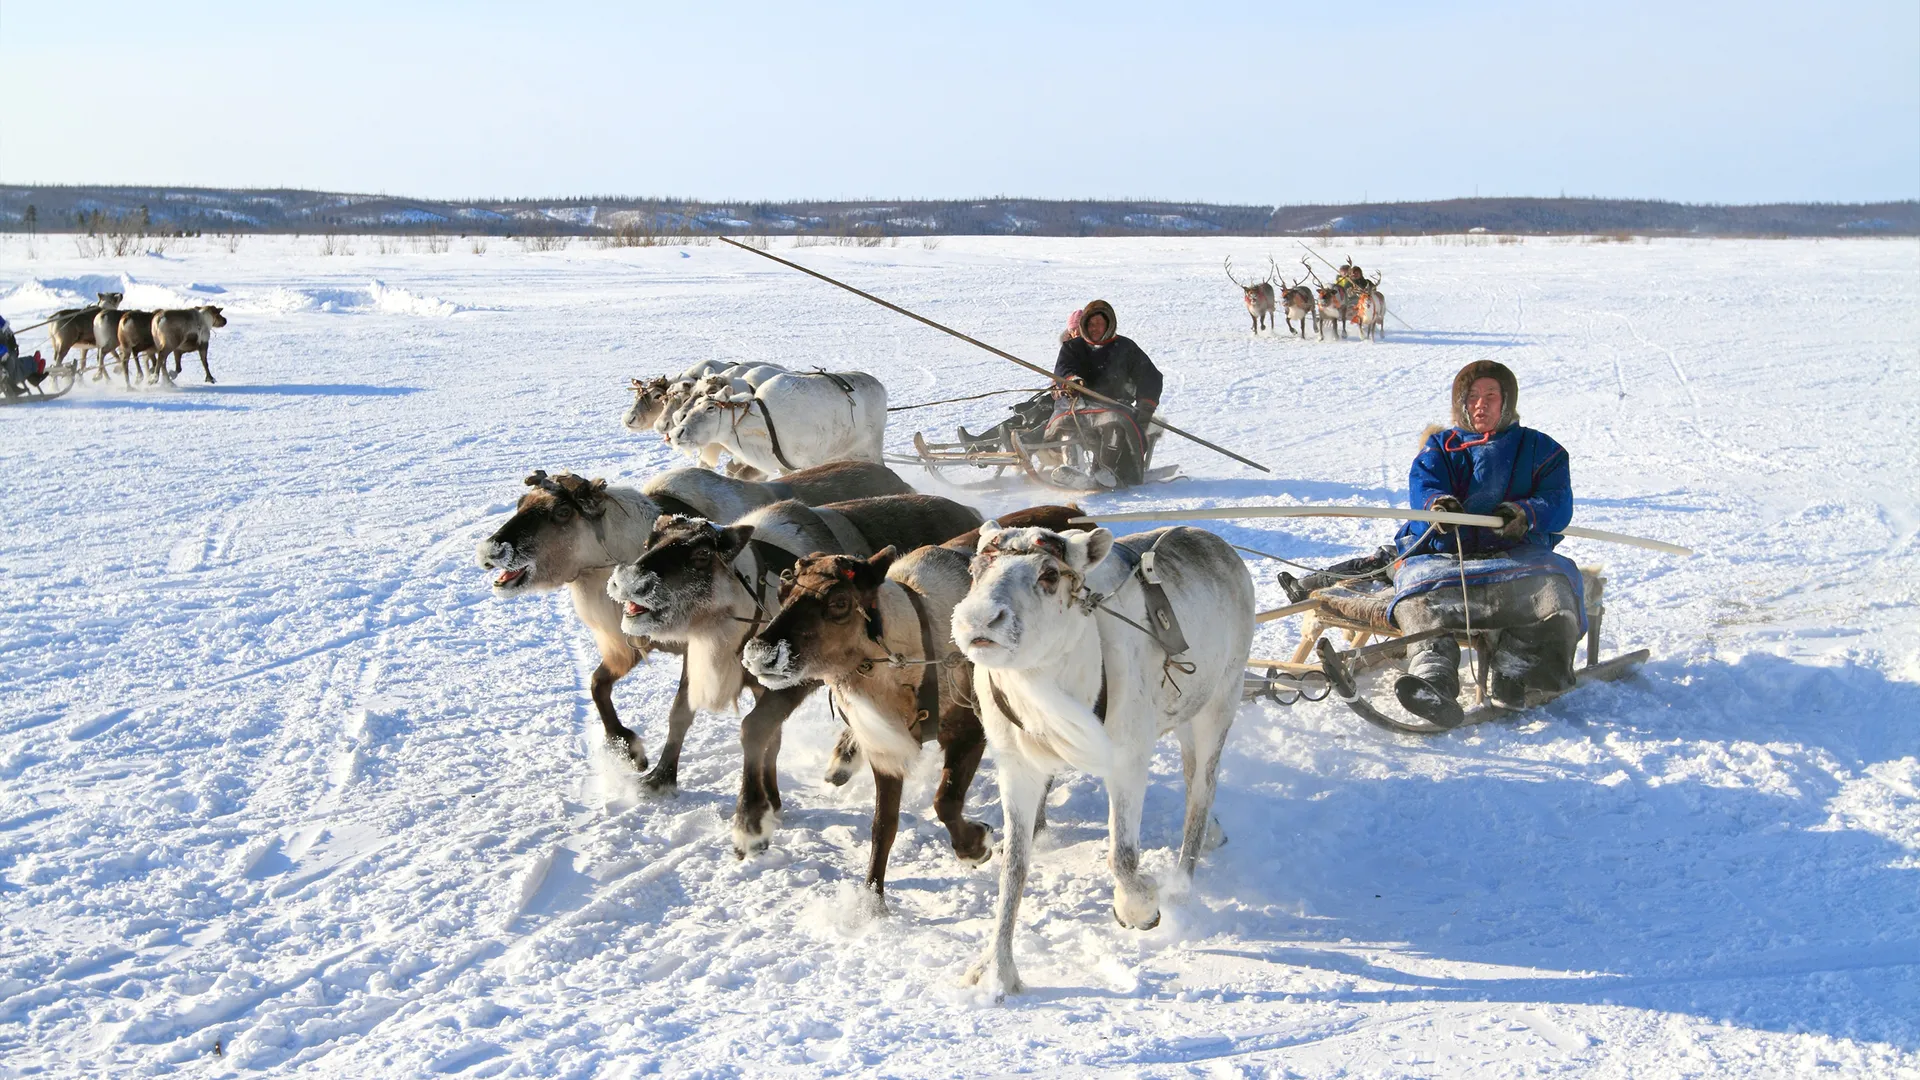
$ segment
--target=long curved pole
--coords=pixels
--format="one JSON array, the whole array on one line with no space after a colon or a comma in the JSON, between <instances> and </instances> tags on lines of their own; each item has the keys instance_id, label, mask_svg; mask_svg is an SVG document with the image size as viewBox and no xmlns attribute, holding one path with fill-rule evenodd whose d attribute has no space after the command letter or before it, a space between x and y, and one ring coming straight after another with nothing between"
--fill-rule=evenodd
<instances>
[{"instance_id":1,"label":"long curved pole","mask_svg":"<svg viewBox=\"0 0 1920 1080\"><path fill-rule=\"evenodd\" d=\"M1050 379L1055 385L1065 385L1066 381L1047 370L1003 350L824 274L765 251L720 235L718 241L776 262L833 285L928 326L941 331ZM1155 416L1152 424L1216 452L1264 472L1272 472L1267 467L1172 425ZM1099 402L1126 409L1126 404L1076 384L1075 392Z\"/></svg>"},{"instance_id":2,"label":"long curved pole","mask_svg":"<svg viewBox=\"0 0 1920 1080\"><path fill-rule=\"evenodd\" d=\"M1227 507L1178 510L1122 512L1081 516L1069 520L1075 523L1245 519L1250 518L1360 518L1425 521L1453 525L1471 525L1498 528L1505 522L1498 516L1360 506L1320 505ZM1562 535L1638 547L1684 557L1694 555L1692 549L1651 539L1593 529L1569 527L1561 531Z\"/></svg>"}]
</instances>

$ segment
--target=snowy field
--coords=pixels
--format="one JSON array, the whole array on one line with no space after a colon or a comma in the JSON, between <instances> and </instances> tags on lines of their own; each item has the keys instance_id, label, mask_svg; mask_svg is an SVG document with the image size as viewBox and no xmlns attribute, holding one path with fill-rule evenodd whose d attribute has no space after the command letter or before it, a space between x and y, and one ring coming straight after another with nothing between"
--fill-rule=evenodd
<instances>
[{"instance_id":1,"label":"snowy field","mask_svg":"<svg viewBox=\"0 0 1920 1080\"><path fill-rule=\"evenodd\" d=\"M133 307L225 304L208 387L192 360L177 392L86 382L61 402L0 409L0 1075L743 1076L1920 1076L1920 246L1911 241L1418 242L1331 248L1378 272L1400 318L1382 344L1254 337L1220 262L1299 264L1292 241L947 239L935 246L799 248L791 256L1045 364L1069 310L1099 295L1168 374L1165 416L1272 466L1271 477L1176 442L1161 456L1191 478L1089 503L1107 509L1265 502L1400 502L1418 429L1444 417L1451 374L1469 359L1499 358L1519 373L1523 417L1570 448L1579 524L1695 544L1694 560L1574 540L1561 550L1609 569L1607 650L1652 649L1640 676L1566 698L1526 719L1419 741L1374 731L1335 703L1245 707L1226 751L1218 813L1230 837L1152 932L1123 931L1110 916L1103 789L1081 776L1056 788L1016 948L1030 992L995 1006L957 983L988 934L998 866L960 867L930 811L936 756L910 780L884 919L855 918L872 784L830 789L820 778L835 727L817 698L789 724L781 766L786 818L768 855L736 862L726 832L740 764L735 719L703 715L690 739L678 797L651 801L598 748L585 684L595 656L562 595L496 602L472 556L538 467L633 481L681 462L619 426L628 381L712 357L871 371L904 403L1036 381L1010 365L802 276L722 246L529 252L509 241L433 254L362 238L327 256L314 237L181 242L161 257L78 259L65 237L0 241L0 311L18 325L112 287ZM1227 523L1230 540L1315 564L1382 543L1386 524L1324 520ZM1172 740L1159 754L1143 827L1149 869L1167 876L1183 793ZM660 657L617 688L623 713L658 747L675 667ZM1001 416L1006 398L895 415L889 445ZM989 513L1046 500L1038 491L965 495ZM968 805L998 827L997 797L987 768ZM1253 561L1264 604L1281 603L1270 561ZM1292 627L1263 627L1258 652L1290 649Z\"/></svg>"}]
</instances>

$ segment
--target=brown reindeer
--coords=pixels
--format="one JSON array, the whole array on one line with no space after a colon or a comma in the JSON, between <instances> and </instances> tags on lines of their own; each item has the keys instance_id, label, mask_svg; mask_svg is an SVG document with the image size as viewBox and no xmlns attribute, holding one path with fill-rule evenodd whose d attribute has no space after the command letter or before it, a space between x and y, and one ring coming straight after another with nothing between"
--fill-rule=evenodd
<instances>
[{"instance_id":1,"label":"brown reindeer","mask_svg":"<svg viewBox=\"0 0 1920 1080\"><path fill-rule=\"evenodd\" d=\"M1231 257L1227 256L1225 264L1225 271L1230 280L1243 291L1243 299L1253 324L1253 331L1257 334L1262 328L1269 328L1275 306L1273 281L1275 275L1271 272L1266 280L1251 284L1241 281L1234 276L1231 269Z\"/></svg>"},{"instance_id":2,"label":"brown reindeer","mask_svg":"<svg viewBox=\"0 0 1920 1080\"><path fill-rule=\"evenodd\" d=\"M1085 513L1075 504L1062 505L1043 505L1014 511L997 516L996 522L1005 528L1038 527L1061 532L1074 531L1089 531L1095 526L1086 523L1076 524L1070 520ZM840 786L848 782L858 770L862 755L859 745L851 729L842 730L831 755L824 779L831 785ZM971 557L978 543L980 529L976 528L941 544L945 548Z\"/></svg>"},{"instance_id":3,"label":"brown reindeer","mask_svg":"<svg viewBox=\"0 0 1920 1080\"><path fill-rule=\"evenodd\" d=\"M121 292L101 292L96 294L97 302L84 308L58 310L47 322L54 363L63 363L69 351L77 348L79 352L79 371L85 371L90 349L100 352L101 378L105 372L104 350L95 337L95 316L104 310L116 309L125 295Z\"/></svg>"},{"instance_id":4,"label":"brown reindeer","mask_svg":"<svg viewBox=\"0 0 1920 1080\"><path fill-rule=\"evenodd\" d=\"M227 326L221 307L209 305L186 309L164 309L153 312L151 334L158 359L164 371L166 359L170 354L173 361L169 381L180 374L183 353L198 351L206 383L217 382L211 374L208 358L212 329Z\"/></svg>"},{"instance_id":5,"label":"brown reindeer","mask_svg":"<svg viewBox=\"0 0 1920 1080\"><path fill-rule=\"evenodd\" d=\"M492 592L498 598L568 589L576 612L595 640L601 660L591 675L590 695L608 741L622 749L637 770L647 771L649 762L640 737L621 721L613 701L613 686L643 660L653 644L622 634L620 605L606 595L606 583L614 565L636 559L644 552L655 521L662 513L690 514L725 523L791 496L813 504L913 490L883 464L838 462L790 474L777 484L750 483L692 467L652 477L638 488L613 487L569 473L551 477L540 470L525 480L530 490L520 498L510 519L478 546L479 565L494 572ZM669 712L667 739L660 757L643 781L649 790L663 793L676 787L680 748L694 718L685 670Z\"/></svg>"},{"instance_id":6,"label":"brown reindeer","mask_svg":"<svg viewBox=\"0 0 1920 1080\"><path fill-rule=\"evenodd\" d=\"M1320 339L1325 340L1328 325L1332 324L1337 338L1344 339L1347 335L1345 325L1350 301L1349 290L1335 285L1322 285L1318 291L1318 303L1316 314Z\"/></svg>"},{"instance_id":7,"label":"brown reindeer","mask_svg":"<svg viewBox=\"0 0 1920 1080\"><path fill-rule=\"evenodd\" d=\"M138 310L121 311L116 328L118 349L123 361L123 371L127 376L130 386L130 370L139 364L143 355L148 358L145 377L148 383L156 382L160 377L160 365L153 337L153 312Z\"/></svg>"},{"instance_id":8,"label":"brown reindeer","mask_svg":"<svg viewBox=\"0 0 1920 1080\"><path fill-rule=\"evenodd\" d=\"M780 574L811 553L868 555L876 545L913 548L940 543L979 525L979 514L960 504L937 496L899 495L810 507L794 500L759 509L728 528L700 518L671 515L657 520L645 551L636 560L615 567L607 583L607 594L622 604L622 632L684 647L687 690L693 707L717 711L732 710L743 688L753 694L754 704L741 721L743 772L732 828L735 851L740 857L767 848L781 808L777 777L777 758L784 721L818 684L810 681L768 687L743 669L740 652L771 614Z\"/></svg>"},{"instance_id":9,"label":"brown reindeer","mask_svg":"<svg viewBox=\"0 0 1920 1080\"><path fill-rule=\"evenodd\" d=\"M928 738L937 739L945 760L933 806L960 861L975 866L989 859L988 827L963 816L964 801L985 749L985 734L970 697L971 669L951 643L951 609L968 594L970 555L945 546L925 546L902 558L891 546L867 558L818 554L799 560L782 586L780 612L742 650L746 669L764 685L774 689L813 682L826 684L870 765L876 785L867 883L874 905L882 910L888 856L897 831L903 780Z\"/></svg>"}]
</instances>

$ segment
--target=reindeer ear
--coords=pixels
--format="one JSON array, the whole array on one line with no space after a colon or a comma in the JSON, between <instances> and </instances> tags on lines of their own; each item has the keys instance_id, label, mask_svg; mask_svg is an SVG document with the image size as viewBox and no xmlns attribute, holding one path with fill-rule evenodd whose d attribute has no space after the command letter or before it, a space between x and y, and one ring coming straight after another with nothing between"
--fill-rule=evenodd
<instances>
[{"instance_id":1,"label":"reindeer ear","mask_svg":"<svg viewBox=\"0 0 1920 1080\"><path fill-rule=\"evenodd\" d=\"M527 476L523 482L525 486L534 487L541 487L546 481L549 475L543 470L535 470L531 475Z\"/></svg>"},{"instance_id":2,"label":"reindeer ear","mask_svg":"<svg viewBox=\"0 0 1920 1080\"><path fill-rule=\"evenodd\" d=\"M1004 530L997 520L986 520L979 529L979 538L976 545L976 553L985 550L992 539Z\"/></svg>"},{"instance_id":3,"label":"reindeer ear","mask_svg":"<svg viewBox=\"0 0 1920 1080\"><path fill-rule=\"evenodd\" d=\"M856 583L864 587L876 586L885 580L888 572L900 555L896 546L888 545L868 558L857 572Z\"/></svg>"},{"instance_id":4,"label":"reindeer ear","mask_svg":"<svg viewBox=\"0 0 1920 1080\"><path fill-rule=\"evenodd\" d=\"M755 528L751 525L738 525L719 529L718 548L730 558L745 549L752 536Z\"/></svg>"},{"instance_id":5,"label":"reindeer ear","mask_svg":"<svg viewBox=\"0 0 1920 1080\"><path fill-rule=\"evenodd\" d=\"M1097 528L1089 532L1072 534L1064 537L1068 545L1069 559L1074 569L1082 573L1089 573L1106 558L1112 549L1114 539L1112 533L1104 528Z\"/></svg>"}]
</instances>

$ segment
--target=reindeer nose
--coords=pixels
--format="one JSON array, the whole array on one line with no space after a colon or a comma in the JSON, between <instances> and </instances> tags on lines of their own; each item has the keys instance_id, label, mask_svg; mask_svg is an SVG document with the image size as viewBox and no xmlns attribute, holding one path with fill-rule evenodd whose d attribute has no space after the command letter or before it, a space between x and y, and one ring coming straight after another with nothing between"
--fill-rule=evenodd
<instances>
[{"instance_id":1,"label":"reindeer nose","mask_svg":"<svg viewBox=\"0 0 1920 1080\"><path fill-rule=\"evenodd\" d=\"M996 605L986 622L985 628L991 630L998 630L1003 629L1011 623L1013 616L1011 609L1005 605Z\"/></svg>"}]
</instances>

